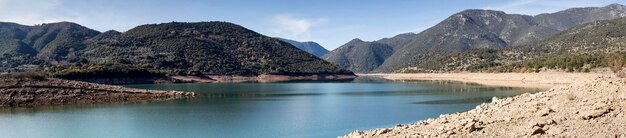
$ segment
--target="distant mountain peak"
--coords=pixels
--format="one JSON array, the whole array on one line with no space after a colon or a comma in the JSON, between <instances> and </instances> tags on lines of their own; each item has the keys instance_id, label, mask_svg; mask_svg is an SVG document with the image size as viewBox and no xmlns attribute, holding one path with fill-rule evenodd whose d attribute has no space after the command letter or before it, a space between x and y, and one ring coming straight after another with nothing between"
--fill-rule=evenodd
<instances>
[{"instance_id":1,"label":"distant mountain peak","mask_svg":"<svg viewBox=\"0 0 626 138\"><path fill-rule=\"evenodd\" d=\"M458 13L461 14L468 13L481 14L507 14L503 11L494 10L488 9L466 9L468 10L464 10Z\"/></svg>"},{"instance_id":2,"label":"distant mountain peak","mask_svg":"<svg viewBox=\"0 0 626 138\"><path fill-rule=\"evenodd\" d=\"M618 3L615 3L611 4L605 7L615 7L622 8L626 7L626 6L623 5Z\"/></svg>"},{"instance_id":3,"label":"distant mountain peak","mask_svg":"<svg viewBox=\"0 0 626 138\"><path fill-rule=\"evenodd\" d=\"M366 42L358 38L354 38L356 39L353 39L347 43L361 43Z\"/></svg>"},{"instance_id":4,"label":"distant mountain peak","mask_svg":"<svg viewBox=\"0 0 626 138\"><path fill-rule=\"evenodd\" d=\"M604 8L606 8L611 9L609 10L614 11L615 14L617 14L617 16L621 17L625 17L626 15L626 6L619 4L615 3L610 5Z\"/></svg>"},{"instance_id":5,"label":"distant mountain peak","mask_svg":"<svg viewBox=\"0 0 626 138\"><path fill-rule=\"evenodd\" d=\"M293 40L282 38L276 38L282 41L286 42L292 45L301 50L305 51L318 57L322 57L324 55L329 52L329 51L317 43L312 41L307 41L301 42Z\"/></svg>"},{"instance_id":6,"label":"distant mountain peak","mask_svg":"<svg viewBox=\"0 0 626 138\"><path fill-rule=\"evenodd\" d=\"M79 27L88 28L86 27L85 27L76 23L72 22L64 21L60 22L46 23L43 23L39 26L48 26L63 27L61 28L66 27Z\"/></svg>"},{"instance_id":7,"label":"distant mountain peak","mask_svg":"<svg viewBox=\"0 0 626 138\"><path fill-rule=\"evenodd\" d=\"M114 30L109 30L102 33L113 34L117 34L121 33L121 32Z\"/></svg>"}]
</instances>

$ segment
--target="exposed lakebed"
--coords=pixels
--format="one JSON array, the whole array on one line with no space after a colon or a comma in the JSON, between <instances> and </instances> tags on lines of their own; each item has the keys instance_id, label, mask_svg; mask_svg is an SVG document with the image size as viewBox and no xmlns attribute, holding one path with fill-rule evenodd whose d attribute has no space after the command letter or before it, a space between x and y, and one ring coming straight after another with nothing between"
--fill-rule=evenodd
<instances>
[{"instance_id":1,"label":"exposed lakebed","mask_svg":"<svg viewBox=\"0 0 626 138\"><path fill-rule=\"evenodd\" d=\"M156 102L121 104L107 104L39 107L33 108L10 108L0 109L0 135L8 137L88 137L93 136L116 137L335 137L356 130L366 130L376 128L391 127L396 124L414 123L420 120L439 116L441 114L471 110L480 103L487 102L493 97L507 97L529 92L537 92L543 89L498 87L443 81L407 81L403 82L382 80L368 77L360 77L353 81L337 82L296 82L274 83L203 83L169 84L127 85L127 87L163 90L193 91L199 95L195 98Z\"/></svg>"}]
</instances>

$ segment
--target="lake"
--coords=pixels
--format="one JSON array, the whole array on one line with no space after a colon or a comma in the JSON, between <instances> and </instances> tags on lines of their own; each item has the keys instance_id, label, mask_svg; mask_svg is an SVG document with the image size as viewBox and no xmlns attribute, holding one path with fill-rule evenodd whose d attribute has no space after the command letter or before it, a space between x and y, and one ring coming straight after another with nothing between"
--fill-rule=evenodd
<instances>
[{"instance_id":1,"label":"lake","mask_svg":"<svg viewBox=\"0 0 626 138\"><path fill-rule=\"evenodd\" d=\"M208 137L231 138L256 137L266 138L283 137L335 137L357 130L392 127L396 124L406 124L448 113L468 111L482 103L487 102L493 97L507 97L529 92L537 92L543 89L499 87L444 81L390 81L369 77L360 77L352 81L336 82L295 82L273 83L202 83L127 85L127 87L150 89L192 91L199 94L197 98L165 101L119 104L109 104L53 106L30 108L8 108L0 109L0 137L154 137Z\"/></svg>"}]
</instances>

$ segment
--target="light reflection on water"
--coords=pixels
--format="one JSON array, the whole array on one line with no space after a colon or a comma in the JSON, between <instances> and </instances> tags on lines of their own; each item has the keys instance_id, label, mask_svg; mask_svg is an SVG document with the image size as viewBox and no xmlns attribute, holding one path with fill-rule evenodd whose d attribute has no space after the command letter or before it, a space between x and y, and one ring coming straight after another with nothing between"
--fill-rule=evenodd
<instances>
[{"instance_id":1,"label":"light reflection on water","mask_svg":"<svg viewBox=\"0 0 626 138\"><path fill-rule=\"evenodd\" d=\"M394 82L368 77L361 77L352 81L344 82L297 82L275 83L230 83L129 85L129 87L153 89L192 91L200 94L197 98L155 102L57 106L51 106L32 108L10 108L0 109L0 137L7 137L334 137L345 134L357 129L361 130L392 126L401 123L413 123L419 120L439 116L440 114L465 111L470 110L480 103L487 102L493 97L506 97L529 92L536 92L542 89L533 89L502 87L490 87L472 84L446 81L414 81Z\"/></svg>"}]
</instances>

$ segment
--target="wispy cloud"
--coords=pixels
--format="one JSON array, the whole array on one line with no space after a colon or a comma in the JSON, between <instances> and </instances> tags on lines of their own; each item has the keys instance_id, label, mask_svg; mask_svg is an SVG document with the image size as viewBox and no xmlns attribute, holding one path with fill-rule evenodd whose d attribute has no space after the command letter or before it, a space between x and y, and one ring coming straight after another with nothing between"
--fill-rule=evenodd
<instances>
[{"instance_id":1,"label":"wispy cloud","mask_svg":"<svg viewBox=\"0 0 626 138\"><path fill-rule=\"evenodd\" d=\"M48 22L71 21L80 21L80 19L72 15L72 13L68 11L64 12L67 14L61 15L52 15L53 11L65 11L64 9L60 8L62 1L58 0L47 0L43 1L37 0L0 0L0 21L6 21L15 22L23 24L36 24Z\"/></svg>"},{"instance_id":2,"label":"wispy cloud","mask_svg":"<svg viewBox=\"0 0 626 138\"><path fill-rule=\"evenodd\" d=\"M109 8L96 5L85 5L91 8L75 7L74 3L70 3L76 1L58 0L0 0L0 21L7 22L13 22L26 25L30 25L65 21L74 22L100 31L104 31L114 29L121 31L124 31L134 25L142 23L149 23L140 21L146 18L140 18L138 17L132 18L129 13L118 10L104 11L98 9L109 9Z\"/></svg>"},{"instance_id":3,"label":"wispy cloud","mask_svg":"<svg viewBox=\"0 0 626 138\"><path fill-rule=\"evenodd\" d=\"M549 13L558 11L569 8L576 7L590 7L605 6L611 3L616 3L620 0L513 0L508 2L497 4L492 5L488 5L485 9L489 9L505 11L505 12L510 13L523 14L534 15L542 13Z\"/></svg>"},{"instance_id":4,"label":"wispy cloud","mask_svg":"<svg viewBox=\"0 0 626 138\"><path fill-rule=\"evenodd\" d=\"M276 15L271 18L271 23L272 21L273 26L270 31L276 36L283 37L294 39L303 40L312 40L311 36L311 32L312 28L318 27L324 25L328 20L325 18L305 18L287 14L282 14L280 15Z\"/></svg>"}]
</instances>

